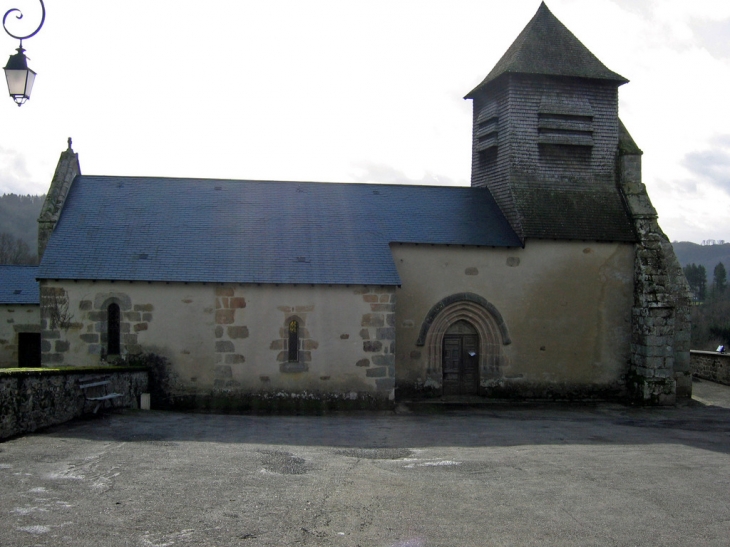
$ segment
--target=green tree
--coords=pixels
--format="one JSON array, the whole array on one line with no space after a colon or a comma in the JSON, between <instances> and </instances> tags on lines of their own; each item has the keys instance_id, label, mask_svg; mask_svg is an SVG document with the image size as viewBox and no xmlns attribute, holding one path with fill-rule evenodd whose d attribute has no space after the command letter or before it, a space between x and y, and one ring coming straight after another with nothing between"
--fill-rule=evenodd
<instances>
[{"instance_id":1,"label":"green tree","mask_svg":"<svg viewBox=\"0 0 730 547\"><path fill-rule=\"evenodd\" d=\"M706 291L707 279L706 270L704 266L692 263L683 268L684 273L689 285L697 300L704 301L706 297Z\"/></svg>"},{"instance_id":2,"label":"green tree","mask_svg":"<svg viewBox=\"0 0 730 547\"><path fill-rule=\"evenodd\" d=\"M705 267L702 265L697 265L697 271L696 275L698 282L698 297L700 301L704 301L706 297L707 275Z\"/></svg>"},{"instance_id":3,"label":"green tree","mask_svg":"<svg viewBox=\"0 0 730 547\"><path fill-rule=\"evenodd\" d=\"M713 350L719 345L730 346L730 291L726 290L727 284L727 273L724 265L720 261L713 270L712 291L708 298L702 305L692 306L692 321L691 348L697 350ZM694 268L686 268L686 276L688 273L688 282L692 286L691 277L697 273Z\"/></svg>"},{"instance_id":4,"label":"green tree","mask_svg":"<svg viewBox=\"0 0 730 547\"><path fill-rule=\"evenodd\" d=\"M723 293L727 285L727 275L726 270L722 262L719 262L714 269L713 276L713 290L719 295Z\"/></svg>"}]
</instances>

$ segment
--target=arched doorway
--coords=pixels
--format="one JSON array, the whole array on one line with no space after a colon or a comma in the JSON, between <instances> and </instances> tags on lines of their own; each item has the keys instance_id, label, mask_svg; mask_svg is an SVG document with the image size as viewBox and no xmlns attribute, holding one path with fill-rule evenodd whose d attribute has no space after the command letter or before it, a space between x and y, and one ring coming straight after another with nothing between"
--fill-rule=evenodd
<instances>
[{"instance_id":1,"label":"arched doorway","mask_svg":"<svg viewBox=\"0 0 730 547\"><path fill-rule=\"evenodd\" d=\"M459 320L450 326L445 333L443 341L442 363L443 379L443 396L458 395L477 395L479 390L479 337L476 328L465 320Z\"/></svg>"},{"instance_id":2,"label":"arched doorway","mask_svg":"<svg viewBox=\"0 0 730 547\"><path fill-rule=\"evenodd\" d=\"M457 293L442 299L430 309L421 326L421 330L416 345L425 347L427 353L426 374L430 381L439 385L444 395L452 394L456 391L462 394L473 393L479 394L482 386L501 377L503 368L508 364L502 348L511 343L507 326L497 308L482 297L473 293ZM444 374L445 361L449 361L448 368L459 370L455 386L446 386L445 383L453 383L454 378L453 373Z\"/></svg>"}]
</instances>

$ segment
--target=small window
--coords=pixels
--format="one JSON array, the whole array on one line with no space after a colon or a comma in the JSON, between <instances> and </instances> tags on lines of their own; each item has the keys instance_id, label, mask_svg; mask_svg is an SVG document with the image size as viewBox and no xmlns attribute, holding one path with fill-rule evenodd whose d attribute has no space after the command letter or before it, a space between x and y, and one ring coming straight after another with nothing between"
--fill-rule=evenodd
<instances>
[{"instance_id":1,"label":"small window","mask_svg":"<svg viewBox=\"0 0 730 547\"><path fill-rule=\"evenodd\" d=\"M107 345L108 343L107 352L108 355L120 355L120 309L118 304L113 303L108 306Z\"/></svg>"},{"instance_id":2,"label":"small window","mask_svg":"<svg viewBox=\"0 0 730 547\"><path fill-rule=\"evenodd\" d=\"M298 348L299 344L299 326L298 321L294 320L289 321L288 331L289 335L288 340L288 362L298 362L299 358Z\"/></svg>"}]
</instances>

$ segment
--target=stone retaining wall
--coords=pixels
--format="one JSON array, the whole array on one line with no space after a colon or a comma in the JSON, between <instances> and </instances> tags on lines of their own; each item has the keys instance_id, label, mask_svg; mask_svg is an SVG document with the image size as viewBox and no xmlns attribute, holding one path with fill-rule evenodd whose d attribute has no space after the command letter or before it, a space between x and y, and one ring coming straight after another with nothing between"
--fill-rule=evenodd
<instances>
[{"instance_id":1,"label":"stone retaining wall","mask_svg":"<svg viewBox=\"0 0 730 547\"><path fill-rule=\"evenodd\" d=\"M711 351L696 351L694 350L690 352L691 356L691 368L693 376L723 384L730 385L730 354L722 354Z\"/></svg>"},{"instance_id":2,"label":"stone retaining wall","mask_svg":"<svg viewBox=\"0 0 730 547\"><path fill-rule=\"evenodd\" d=\"M124 367L95 367L93 368L66 370L61 369L41 370L31 370L15 369L0 372L0 440L16 435L34 431L39 428L60 424L93 411L94 403L86 400L78 384L100 378L110 380L107 393L121 393L124 397L113 399L114 407L126 407L137 408L140 393L149 392L147 369Z\"/></svg>"}]
</instances>

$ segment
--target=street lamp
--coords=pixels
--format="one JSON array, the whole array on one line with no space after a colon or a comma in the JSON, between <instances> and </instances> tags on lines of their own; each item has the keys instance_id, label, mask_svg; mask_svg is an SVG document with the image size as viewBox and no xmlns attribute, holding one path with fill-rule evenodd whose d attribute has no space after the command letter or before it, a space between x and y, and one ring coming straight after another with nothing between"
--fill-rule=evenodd
<instances>
[{"instance_id":1,"label":"street lamp","mask_svg":"<svg viewBox=\"0 0 730 547\"><path fill-rule=\"evenodd\" d=\"M6 26L6 20L11 13L17 12L16 19L22 19L24 14L18 9L14 8L7 11L4 16L2 22L5 32L12 37L20 40L20 46L16 49L17 53L11 55L4 69L10 95L19 107L24 104L30 97L36 74L33 70L28 67L27 58L24 53L23 40L31 38L40 30L44 23L45 17L45 8L43 0L39 0L42 8L42 16L40 24L35 31L28 35L24 36L16 36L9 31Z\"/></svg>"}]
</instances>

